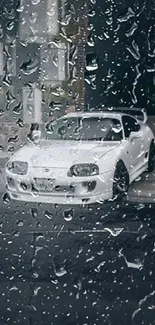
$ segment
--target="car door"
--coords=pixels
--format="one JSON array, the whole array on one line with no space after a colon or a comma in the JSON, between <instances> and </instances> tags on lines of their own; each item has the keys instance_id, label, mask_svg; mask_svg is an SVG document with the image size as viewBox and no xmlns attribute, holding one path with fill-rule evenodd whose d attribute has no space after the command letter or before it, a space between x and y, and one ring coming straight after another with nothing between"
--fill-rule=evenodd
<instances>
[{"instance_id":1,"label":"car door","mask_svg":"<svg viewBox=\"0 0 155 325\"><path fill-rule=\"evenodd\" d=\"M125 152L128 163L128 167L131 175L137 171L143 165L144 161L144 156L143 158L144 152L144 144L143 131L141 134L141 127L140 125L135 118L132 117L127 115L122 116L123 129L124 127L125 143ZM131 132L133 132L137 133L137 138L133 139L131 142L130 137Z\"/></svg>"}]
</instances>

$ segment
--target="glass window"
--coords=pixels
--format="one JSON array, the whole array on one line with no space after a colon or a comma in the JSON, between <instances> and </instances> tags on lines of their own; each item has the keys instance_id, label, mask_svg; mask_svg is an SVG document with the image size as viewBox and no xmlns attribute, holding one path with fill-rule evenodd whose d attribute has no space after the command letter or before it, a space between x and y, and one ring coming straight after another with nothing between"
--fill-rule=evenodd
<instances>
[{"instance_id":1,"label":"glass window","mask_svg":"<svg viewBox=\"0 0 155 325\"><path fill-rule=\"evenodd\" d=\"M129 116L123 116L122 119L124 130L126 139L127 138L129 137L131 132L138 132L140 129L140 124L133 118Z\"/></svg>"},{"instance_id":2,"label":"glass window","mask_svg":"<svg viewBox=\"0 0 155 325\"><path fill-rule=\"evenodd\" d=\"M46 125L46 130L44 130L43 135L46 139L57 140L73 140L94 141L121 141L122 137L122 127L120 121L116 119L108 118L89 117L91 118L74 117L76 118L62 118L53 123Z\"/></svg>"}]
</instances>

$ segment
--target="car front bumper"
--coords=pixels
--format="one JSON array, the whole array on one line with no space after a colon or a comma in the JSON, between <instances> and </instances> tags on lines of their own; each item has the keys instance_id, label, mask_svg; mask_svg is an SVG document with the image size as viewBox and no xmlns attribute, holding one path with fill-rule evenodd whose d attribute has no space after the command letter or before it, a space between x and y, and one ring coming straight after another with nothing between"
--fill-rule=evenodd
<instances>
[{"instance_id":1,"label":"car front bumper","mask_svg":"<svg viewBox=\"0 0 155 325\"><path fill-rule=\"evenodd\" d=\"M34 178L32 175L18 176L6 171L6 189L11 199L14 200L30 202L36 202L58 204L90 204L98 202L107 200L112 198L112 188L113 180L112 171L104 174L91 177L78 177L74 178L68 177L59 177L54 180L54 185L46 190L39 189L39 190L33 187L34 182ZM25 184L25 187L22 185Z\"/></svg>"}]
</instances>

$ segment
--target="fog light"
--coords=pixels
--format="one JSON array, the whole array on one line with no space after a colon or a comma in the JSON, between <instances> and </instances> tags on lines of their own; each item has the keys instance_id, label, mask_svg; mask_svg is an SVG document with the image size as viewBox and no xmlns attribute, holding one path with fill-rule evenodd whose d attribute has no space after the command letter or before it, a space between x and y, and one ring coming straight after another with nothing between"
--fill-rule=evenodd
<instances>
[{"instance_id":1,"label":"fog light","mask_svg":"<svg viewBox=\"0 0 155 325\"><path fill-rule=\"evenodd\" d=\"M14 188L15 186L15 184L14 179L13 179L9 177L7 177L7 181L8 185L10 188Z\"/></svg>"},{"instance_id":2,"label":"fog light","mask_svg":"<svg viewBox=\"0 0 155 325\"><path fill-rule=\"evenodd\" d=\"M82 185L84 187L86 187L89 192L93 191L95 189L96 185L96 181L91 181L87 182L83 182Z\"/></svg>"}]
</instances>

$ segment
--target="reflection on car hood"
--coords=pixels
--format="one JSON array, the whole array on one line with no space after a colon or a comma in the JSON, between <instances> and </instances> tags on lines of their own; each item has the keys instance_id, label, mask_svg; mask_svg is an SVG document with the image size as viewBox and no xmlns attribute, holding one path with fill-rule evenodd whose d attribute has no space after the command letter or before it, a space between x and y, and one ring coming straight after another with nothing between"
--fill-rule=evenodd
<instances>
[{"instance_id":1,"label":"reflection on car hood","mask_svg":"<svg viewBox=\"0 0 155 325\"><path fill-rule=\"evenodd\" d=\"M80 142L76 141L49 141L40 141L37 145L33 144L28 144L22 148L12 156L12 160L28 161L29 166L40 167L45 167L43 166L51 167L68 168L72 164L78 163L82 163L95 162L110 151L118 147L121 143L107 142L98 143L94 141L84 141Z\"/></svg>"}]
</instances>

